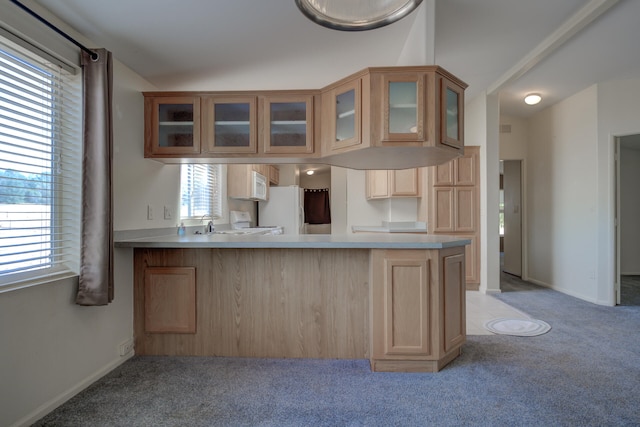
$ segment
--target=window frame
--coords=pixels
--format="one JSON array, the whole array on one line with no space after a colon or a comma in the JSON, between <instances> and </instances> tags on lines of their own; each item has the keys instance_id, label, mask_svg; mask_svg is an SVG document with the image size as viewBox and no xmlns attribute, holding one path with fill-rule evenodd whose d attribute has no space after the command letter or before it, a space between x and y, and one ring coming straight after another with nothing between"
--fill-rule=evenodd
<instances>
[{"instance_id":1,"label":"window frame","mask_svg":"<svg viewBox=\"0 0 640 427\"><path fill-rule=\"evenodd\" d=\"M216 164L182 164L180 172L180 207L179 209L181 221L190 220L199 220L208 217L212 220L222 218L222 165ZM210 187L208 194L208 207L204 208L205 203L198 203L193 196L193 189L190 197L184 194L185 190L190 187L195 187L197 184L206 187ZM190 182L185 181L190 179L195 180L199 174L205 173L206 177L199 175L201 179L206 178L204 182L202 180L198 183ZM185 199L189 199L189 205L185 216L184 205ZM207 192L205 187L204 192Z\"/></svg>"},{"instance_id":2,"label":"window frame","mask_svg":"<svg viewBox=\"0 0 640 427\"><path fill-rule=\"evenodd\" d=\"M0 75L4 78L0 85L0 150L3 154L0 166L5 178L12 172L15 176L0 183L0 206L6 206L4 219L8 225L0 234L13 238L0 245L0 289L0 293L12 290L78 276L80 267L80 243L79 214L81 210L82 166L82 78L67 68L25 48L0 33ZM39 178L35 199L30 200L22 194L33 175ZM28 205L40 218L33 221L25 212ZM39 236L41 240L37 243L26 243ZM42 130L39 135L34 131L35 126ZM21 251L32 254L19 256ZM38 249L29 245L40 245Z\"/></svg>"}]
</instances>

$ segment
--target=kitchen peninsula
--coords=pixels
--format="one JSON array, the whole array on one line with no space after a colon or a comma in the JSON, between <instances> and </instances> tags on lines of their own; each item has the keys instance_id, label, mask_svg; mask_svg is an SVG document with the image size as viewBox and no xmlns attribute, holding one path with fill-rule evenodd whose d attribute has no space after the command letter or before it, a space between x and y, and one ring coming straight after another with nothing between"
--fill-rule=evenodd
<instances>
[{"instance_id":1,"label":"kitchen peninsula","mask_svg":"<svg viewBox=\"0 0 640 427\"><path fill-rule=\"evenodd\" d=\"M175 355L290 358L369 358L373 371L435 372L457 357L465 340L465 275L464 246L470 243L468 239L436 235L376 234L345 235L275 235L243 236L215 235L159 236L116 240L116 248L134 248L134 313L135 353L141 355Z\"/></svg>"}]
</instances>

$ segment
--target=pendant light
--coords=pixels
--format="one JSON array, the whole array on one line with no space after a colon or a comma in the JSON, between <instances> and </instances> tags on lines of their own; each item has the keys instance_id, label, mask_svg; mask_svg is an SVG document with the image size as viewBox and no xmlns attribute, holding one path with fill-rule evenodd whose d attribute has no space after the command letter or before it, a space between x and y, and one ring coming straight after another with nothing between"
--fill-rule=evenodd
<instances>
[{"instance_id":1,"label":"pendant light","mask_svg":"<svg viewBox=\"0 0 640 427\"><path fill-rule=\"evenodd\" d=\"M295 0L296 4L303 14L318 24L331 29L346 31L363 31L378 28L392 23L402 18L410 13L421 4L422 0Z\"/></svg>"}]
</instances>

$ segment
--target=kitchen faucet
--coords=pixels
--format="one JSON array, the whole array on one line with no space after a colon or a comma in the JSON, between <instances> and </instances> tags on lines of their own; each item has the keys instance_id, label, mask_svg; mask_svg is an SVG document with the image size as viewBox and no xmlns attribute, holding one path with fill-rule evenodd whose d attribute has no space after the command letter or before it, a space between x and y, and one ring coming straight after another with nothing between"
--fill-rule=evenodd
<instances>
[{"instance_id":1,"label":"kitchen faucet","mask_svg":"<svg viewBox=\"0 0 640 427\"><path fill-rule=\"evenodd\" d=\"M208 216L208 217L212 219L204 226L204 234L211 233L215 232L214 231L213 216L210 214L204 214L201 218L201 223L204 223L204 218Z\"/></svg>"}]
</instances>

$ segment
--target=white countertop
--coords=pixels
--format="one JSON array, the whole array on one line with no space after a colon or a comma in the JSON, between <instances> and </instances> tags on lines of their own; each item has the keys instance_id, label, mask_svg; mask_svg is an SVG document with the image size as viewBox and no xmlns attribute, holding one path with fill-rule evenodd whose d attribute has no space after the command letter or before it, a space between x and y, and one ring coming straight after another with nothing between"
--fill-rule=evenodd
<instances>
[{"instance_id":1,"label":"white countertop","mask_svg":"<svg viewBox=\"0 0 640 427\"><path fill-rule=\"evenodd\" d=\"M337 234L270 235L249 235L231 236L222 234L202 235L170 235L143 237L128 239L123 235L115 240L115 247L126 248L354 248L377 249L438 249L463 246L471 243L470 239L453 236L418 234L387 234L383 233L369 234Z\"/></svg>"}]
</instances>

